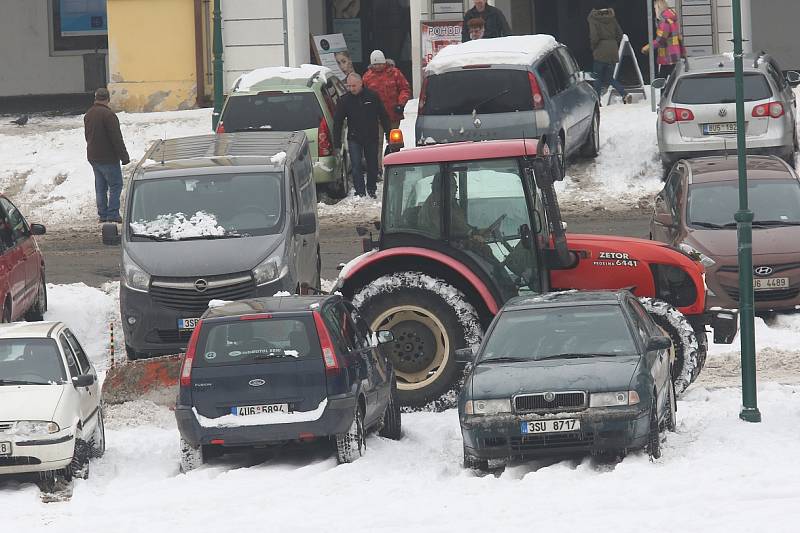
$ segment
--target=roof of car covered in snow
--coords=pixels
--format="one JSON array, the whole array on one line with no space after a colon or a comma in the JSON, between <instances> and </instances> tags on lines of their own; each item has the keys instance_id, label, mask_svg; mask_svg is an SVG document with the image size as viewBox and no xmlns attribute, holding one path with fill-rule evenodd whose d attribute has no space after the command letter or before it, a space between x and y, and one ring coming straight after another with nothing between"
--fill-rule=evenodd
<instances>
[{"instance_id":1,"label":"roof of car covered in snow","mask_svg":"<svg viewBox=\"0 0 800 533\"><path fill-rule=\"evenodd\" d=\"M247 299L221 303L208 309L203 315L203 319L226 317L262 313L311 311L331 300L338 300L342 297L338 295L311 295L307 296L289 295Z\"/></svg>"},{"instance_id":2,"label":"roof of car covered in snow","mask_svg":"<svg viewBox=\"0 0 800 533\"><path fill-rule=\"evenodd\" d=\"M16 322L8 324L4 324L0 325L0 339L19 338L45 338L50 337L53 331L60 329L63 323L54 321L42 321L40 322Z\"/></svg>"},{"instance_id":3,"label":"roof of car covered in snow","mask_svg":"<svg viewBox=\"0 0 800 533\"><path fill-rule=\"evenodd\" d=\"M539 34L474 40L447 46L438 52L425 68L426 74L438 74L450 70L478 64L505 65L532 65L558 46L558 43L552 35Z\"/></svg>"},{"instance_id":4,"label":"roof of car covered in snow","mask_svg":"<svg viewBox=\"0 0 800 533\"><path fill-rule=\"evenodd\" d=\"M280 66L259 68L240 76L233 85L233 92L247 92L257 90L263 86L286 85L295 85L312 86L308 82L318 75L319 81L326 82L334 74L330 68L320 65L304 64L299 67L290 67Z\"/></svg>"},{"instance_id":5,"label":"roof of car covered in snow","mask_svg":"<svg viewBox=\"0 0 800 533\"><path fill-rule=\"evenodd\" d=\"M471 141L431 145L405 149L384 157L384 165L396 165L459 161L521 157L526 155L536 156L538 139L509 139L507 140Z\"/></svg>"}]
</instances>

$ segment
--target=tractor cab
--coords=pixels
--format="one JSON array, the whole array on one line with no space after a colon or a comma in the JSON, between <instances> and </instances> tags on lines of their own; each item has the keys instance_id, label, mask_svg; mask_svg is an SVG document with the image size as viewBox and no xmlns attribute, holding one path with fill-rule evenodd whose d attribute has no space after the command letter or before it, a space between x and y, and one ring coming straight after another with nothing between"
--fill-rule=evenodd
<instances>
[{"instance_id":1,"label":"tractor cab","mask_svg":"<svg viewBox=\"0 0 800 533\"><path fill-rule=\"evenodd\" d=\"M500 302L522 293L549 291L547 268L552 268L551 234L544 202L535 181L535 175L552 172L545 158L535 156L543 150L543 144L532 139L473 143L458 143L419 148L385 156L383 211L379 242L364 243L371 249L376 243L381 250L412 246L442 252L496 286Z\"/></svg>"}]
</instances>

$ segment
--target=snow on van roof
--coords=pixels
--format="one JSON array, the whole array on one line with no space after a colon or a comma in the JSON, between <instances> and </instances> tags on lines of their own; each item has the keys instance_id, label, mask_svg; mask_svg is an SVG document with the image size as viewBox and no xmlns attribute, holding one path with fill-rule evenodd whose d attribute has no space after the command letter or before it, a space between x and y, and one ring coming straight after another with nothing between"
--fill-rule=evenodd
<instances>
[{"instance_id":1,"label":"snow on van roof","mask_svg":"<svg viewBox=\"0 0 800 533\"><path fill-rule=\"evenodd\" d=\"M271 67L267 67L256 69L239 77L234 85L236 91L249 91L251 87L268 79L272 79L277 78L291 80L306 80L319 71L321 79L326 80L334 74L329 68L324 66L311 64L304 64L299 67L287 67L283 66Z\"/></svg>"},{"instance_id":2,"label":"snow on van roof","mask_svg":"<svg viewBox=\"0 0 800 533\"><path fill-rule=\"evenodd\" d=\"M499 64L528 65L536 61L554 49L558 44L553 36L542 34L536 35L514 36L496 38L480 39L447 46L439 52L426 67L426 72L430 74L439 74L447 70L475 64Z\"/></svg>"}]
</instances>

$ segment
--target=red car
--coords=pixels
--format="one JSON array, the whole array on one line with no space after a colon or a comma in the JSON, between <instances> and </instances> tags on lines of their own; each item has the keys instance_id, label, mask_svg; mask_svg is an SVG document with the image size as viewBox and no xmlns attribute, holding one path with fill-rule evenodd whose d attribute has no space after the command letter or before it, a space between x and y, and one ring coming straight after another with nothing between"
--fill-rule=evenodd
<instances>
[{"instance_id":1,"label":"red car","mask_svg":"<svg viewBox=\"0 0 800 533\"><path fill-rule=\"evenodd\" d=\"M29 224L21 213L8 198L0 194L0 295L3 307L0 319L5 323L24 319L30 321L41 321L47 309L47 297L45 281L45 267L44 258L34 236L45 234L45 226L38 224Z\"/></svg>"}]
</instances>

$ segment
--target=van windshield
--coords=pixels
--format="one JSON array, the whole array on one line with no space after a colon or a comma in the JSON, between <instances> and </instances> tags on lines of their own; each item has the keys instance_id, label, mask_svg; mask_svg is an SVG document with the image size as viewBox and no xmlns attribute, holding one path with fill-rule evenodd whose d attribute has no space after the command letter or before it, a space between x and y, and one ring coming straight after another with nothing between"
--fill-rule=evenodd
<instances>
[{"instance_id":1,"label":"van windshield","mask_svg":"<svg viewBox=\"0 0 800 533\"><path fill-rule=\"evenodd\" d=\"M529 111L533 109L531 89L527 71L523 70L499 69L486 68L455 71L431 76L427 79L426 96L423 115L470 115L474 111L478 113L504 113L520 111ZM466 86L470 90L463 90Z\"/></svg>"},{"instance_id":2,"label":"van windshield","mask_svg":"<svg viewBox=\"0 0 800 533\"><path fill-rule=\"evenodd\" d=\"M253 95L246 95L230 97L225 108L222 119L226 132L261 130L270 131L294 131L318 128L323 117L322 111L318 100L314 92L285 93L281 91L268 91Z\"/></svg>"},{"instance_id":3,"label":"van windshield","mask_svg":"<svg viewBox=\"0 0 800 533\"><path fill-rule=\"evenodd\" d=\"M186 177L145 180L135 182L132 191L131 213L128 218L131 238L143 240L178 240L228 238L265 235L278 233L283 226L283 174L274 172L257 174L197 175Z\"/></svg>"}]
</instances>

